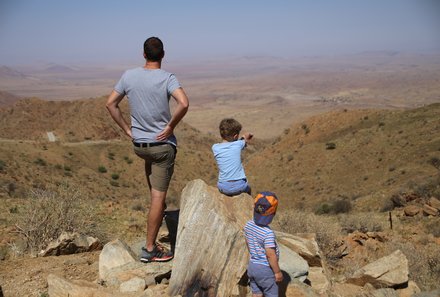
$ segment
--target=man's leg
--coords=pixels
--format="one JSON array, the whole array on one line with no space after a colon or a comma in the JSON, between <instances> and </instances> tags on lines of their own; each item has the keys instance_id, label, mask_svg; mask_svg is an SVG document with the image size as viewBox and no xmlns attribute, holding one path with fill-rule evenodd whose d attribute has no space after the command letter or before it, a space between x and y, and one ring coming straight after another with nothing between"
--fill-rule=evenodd
<instances>
[{"instance_id":1,"label":"man's leg","mask_svg":"<svg viewBox=\"0 0 440 297\"><path fill-rule=\"evenodd\" d=\"M161 226L164 214L164 205L166 196L166 192L159 191L152 188L150 189L151 197L151 203L147 221L147 231L146 246L145 246L147 250L152 251L154 247L160 226Z\"/></svg>"}]
</instances>

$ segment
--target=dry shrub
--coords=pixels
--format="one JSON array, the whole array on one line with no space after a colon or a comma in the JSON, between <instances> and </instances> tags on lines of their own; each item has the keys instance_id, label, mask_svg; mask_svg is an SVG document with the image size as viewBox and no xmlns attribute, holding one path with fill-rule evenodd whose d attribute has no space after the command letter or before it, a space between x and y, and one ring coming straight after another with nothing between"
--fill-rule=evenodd
<instances>
[{"instance_id":1,"label":"dry shrub","mask_svg":"<svg viewBox=\"0 0 440 297\"><path fill-rule=\"evenodd\" d=\"M383 231L387 223L388 215L385 213L376 214L372 213L358 213L354 214L341 215L339 218L342 230L348 233L351 233L355 231L365 232L376 232Z\"/></svg>"},{"instance_id":2,"label":"dry shrub","mask_svg":"<svg viewBox=\"0 0 440 297\"><path fill-rule=\"evenodd\" d=\"M340 237L341 231L339 224L330 217L319 216L312 213L303 212L303 211L290 210L288 211L278 211L276 217L276 221L274 221L274 228L284 232L293 234L298 233L316 233L316 237L318 244L326 257L333 255L335 247L340 246L340 240L337 239Z\"/></svg>"},{"instance_id":3,"label":"dry shrub","mask_svg":"<svg viewBox=\"0 0 440 297\"><path fill-rule=\"evenodd\" d=\"M387 252L389 254L398 249L402 251L408 259L409 271L409 279L414 280L423 291L428 291L439 288L438 280L440 279L440 246L434 243L431 243L419 246L415 243L407 241L399 241L395 240L387 243Z\"/></svg>"},{"instance_id":4,"label":"dry shrub","mask_svg":"<svg viewBox=\"0 0 440 297\"><path fill-rule=\"evenodd\" d=\"M27 205L23 209L16 225L18 231L26 240L27 246L31 253L35 253L46 247L49 242L57 238L63 231L70 232L77 232L90 235L95 235L95 224L93 224L92 208L84 202L87 202L82 196L79 190L64 184L53 191L47 190L34 190L30 193Z\"/></svg>"}]
</instances>

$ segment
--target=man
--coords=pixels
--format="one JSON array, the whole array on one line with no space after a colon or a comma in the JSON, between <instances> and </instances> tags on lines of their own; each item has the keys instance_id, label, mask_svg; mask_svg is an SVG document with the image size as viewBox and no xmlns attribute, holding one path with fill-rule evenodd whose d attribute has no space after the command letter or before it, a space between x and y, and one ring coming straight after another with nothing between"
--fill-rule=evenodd
<instances>
[{"instance_id":1,"label":"man","mask_svg":"<svg viewBox=\"0 0 440 297\"><path fill-rule=\"evenodd\" d=\"M171 260L174 256L156 244L156 239L164 214L166 193L173 173L177 142L173 133L174 129L187 112L189 105L188 99L183 89L174 75L161 69L161 63L164 56L163 42L157 37L149 37L144 44L144 57L146 61L144 66L128 70L124 73L107 100L106 107L115 121L132 140L135 153L145 160L145 172L151 196L151 203L148 215L146 244L141 253L141 262L161 262ZM129 101L131 117L131 128L122 116L119 104L126 95ZM169 103L170 96L178 103L175 111L171 114Z\"/></svg>"}]
</instances>

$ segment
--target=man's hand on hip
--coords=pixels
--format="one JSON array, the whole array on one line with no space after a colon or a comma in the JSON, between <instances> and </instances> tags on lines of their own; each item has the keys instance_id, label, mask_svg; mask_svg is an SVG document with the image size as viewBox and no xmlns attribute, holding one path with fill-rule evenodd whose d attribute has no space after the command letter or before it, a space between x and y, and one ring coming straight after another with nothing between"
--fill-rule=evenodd
<instances>
[{"instance_id":1,"label":"man's hand on hip","mask_svg":"<svg viewBox=\"0 0 440 297\"><path fill-rule=\"evenodd\" d=\"M157 140L160 141L164 141L168 139L173 133L173 128L167 125L164 130L159 133L156 137Z\"/></svg>"}]
</instances>

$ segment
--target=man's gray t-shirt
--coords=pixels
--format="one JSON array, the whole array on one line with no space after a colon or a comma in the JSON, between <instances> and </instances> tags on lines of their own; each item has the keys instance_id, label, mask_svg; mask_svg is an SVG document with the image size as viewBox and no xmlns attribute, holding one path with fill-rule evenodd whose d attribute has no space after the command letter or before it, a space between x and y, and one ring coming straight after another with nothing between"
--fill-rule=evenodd
<instances>
[{"instance_id":1,"label":"man's gray t-shirt","mask_svg":"<svg viewBox=\"0 0 440 297\"><path fill-rule=\"evenodd\" d=\"M161 69L146 69L142 67L138 67L126 71L113 89L120 94L126 95L129 101L131 117L131 129L134 142L145 143L157 142L156 136L164 129L171 119L171 114L169 104L170 95L181 86L174 74L165 71ZM177 145L176 137L173 135L168 138L167 142Z\"/></svg>"}]
</instances>

